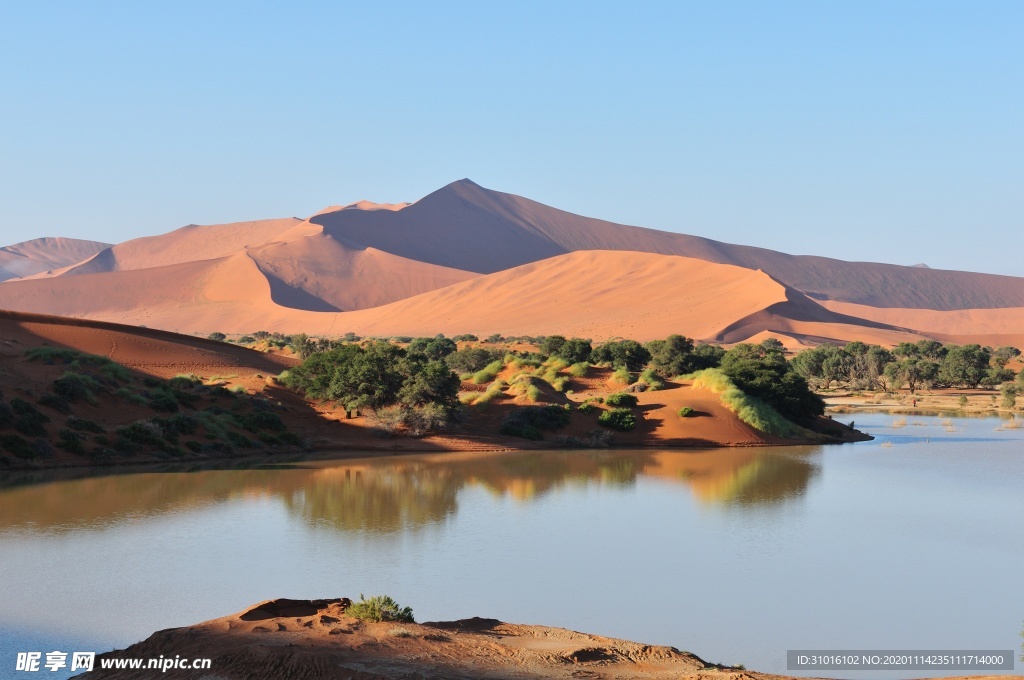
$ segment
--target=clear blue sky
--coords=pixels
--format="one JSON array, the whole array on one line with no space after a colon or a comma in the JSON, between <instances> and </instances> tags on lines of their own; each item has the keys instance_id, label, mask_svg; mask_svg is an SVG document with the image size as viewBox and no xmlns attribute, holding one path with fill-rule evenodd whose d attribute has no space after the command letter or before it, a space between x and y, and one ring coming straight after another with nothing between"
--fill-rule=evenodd
<instances>
[{"instance_id":1,"label":"clear blue sky","mask_svg":"<svg viewBox=\"0 0 1024 680\"><path fill-rule=\"evenodd\" d=\"M332 202L414 200L459 177L582 214L789 252L1024 275L1024 2L856 2L489 3L485 2L287 3L237 2L0 3L0 241L7 243L51 234L117 242L195 224L309 214Z\"/></svg>"}]
</instances>

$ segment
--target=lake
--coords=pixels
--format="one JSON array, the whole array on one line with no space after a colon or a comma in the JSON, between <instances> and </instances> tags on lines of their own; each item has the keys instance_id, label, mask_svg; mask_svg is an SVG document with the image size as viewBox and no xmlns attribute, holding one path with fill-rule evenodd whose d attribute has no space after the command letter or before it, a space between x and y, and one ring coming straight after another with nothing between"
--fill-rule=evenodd
<instances>
[{"instance_id":1,"label":"lake","mask_svg":"<svg viewBox=\"0 0 1024 680\"><path fill-rule=\"evenodd\" d=\"M1024 430L1006 427L1003 419L875 414L836 417L876 436L875 441L837 446L686 451L638 450L560 451L497 454L440 454L281 463L270 466L166 468L75 477L70 473L6 473L0 481L0 676L13 671L15 651L103 651L141 640L154 631L233 613L259 600L390 594L423 621L477 616L556 626L687 649L712 662L742 663L757 671L786 673L786 649L1018 649L1024 610ZM874 677L844 670L842 677Z\"/></svg>"}]
</instances>

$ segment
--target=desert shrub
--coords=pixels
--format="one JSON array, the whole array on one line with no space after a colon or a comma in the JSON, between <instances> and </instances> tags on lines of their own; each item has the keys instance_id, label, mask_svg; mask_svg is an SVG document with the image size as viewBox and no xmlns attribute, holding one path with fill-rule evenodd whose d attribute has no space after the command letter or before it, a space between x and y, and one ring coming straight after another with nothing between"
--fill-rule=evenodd
<instances>
[{"instance_id":1,"label":"desert shrub","mask_svg":"<svg viewBox=\"0 0 1024 680\"><path fill-rule=\"evenodd\" d=\"M225 341L227 336L221 332L211 332L207 337L209 339L222 342Z\"/></svg>"},{"instance_id":2,"label":"desert shrub","mask_svg":"<svg viewBox=\"0 0 1024 680\"><path fill-rule=\"evenodd\" d=\"M182 374L168 380L165 385L170 389L182 391L195 389L203 384L202 380L199 376L192 374Z\"/></svg>"},{"instance_id":3,"label":"desert shrub","mask_svg":"<svg viewBox=\"0 0 1024 680\"><path fill-rule=\"evenodd\" d=\"M145 421L139 421L117 429L116 432L119 438L133 443L156 448L163 448L163 430L159 425L153 422Z\"/></svg>"},{"instance_id":4,"label":"desert shrub","mask_svg":"<svg viewBox=\"0 0 1024 680\"><path fill-rule=\"evenodd\" d=\"M155 411L164 412L175 412L179 410L179 402L176 394L170 390L162 389L158 389L148 393L148 406Z\"/></svg>"},{"instance_id":5,"label":"desert shrub","mask_svg":"<svg viewBox=\"0 0 1024 680\"><path fill-rule=\"evenodd\" d=\"M614 409L602 412L598 419L599 424L614 430L623 431L629 431L635 428L637 421L636 416L627 408L612 408Z\"/></svg>"},{"instance_id":6,"label":"desert shrub","mask_svg":"<svg viewBox=\"0 0 1024 680\"><path fill-rule=\"evenodd\" d=\"M555 437L553 441L555 445L565 448L606 448L610 446L613 439L612 433L607 430L597 429L589 432L585 437L578 437L566 435L559 435Z\"/></svg>"},{"instance_id":7,"label":"desert shrub","mask_svg":"<svg viewBox=\"0 0 1024 680\"><path fill-rule=\"evenodd\" d=\"M19 458L28 460L38 457L37 453L29 443L25 439L18 435L12 434L4 434L0 436L0 448L14 455Z\"/></svg>"},{"instance_id":8,"label":"desert shrub","mask_svg":"<svg viewBox=\"0 0 1024 680\"><path fill-rule=\"evenodd\" d=\"M503 434L531 439L542 439L541 430L554 431L567 425L570 421L570 410L556 405L534 406L517 408L504 419L500 431Z\"/></svg>"},{"instance_id":9,"label":"desert shrub","mask_svg":"<svg viewBox=\"0 0 1024 680\"><path fill-rule=\"evenodd\" d=\"M636 377L624 367L620 367L614 371L611 380L620 384L628 385L632 384L636 381Z\"/></svg>"},{"instance_id":10,"label":"desert shrub","mask_svg":"<svg viewBox=\"0 0 1024 680\"><path fill-rule=\"evenodd\" d=\"M406 430L413 436L421 436L427 433L442 429L449 423L449 413L444 407L434 402L411 408L405 419Z\"/></svg>"},{"instance_id":11,"label":"desert shrub","mask_svg":"<svg viewBox=\"0 0 1024 680\"><path fill-rule=\"evenodd\" d=\"M55 394L71 402L82 400L95 404L95 393L103 387L93 377L75 372L68 371L53 382L53 389Z\"/></svg>"},{"instance_id":12,"label":"desert shrub","mask_svg":"<svg viewBox=\"0 0 1024 680\"><path fill-rule=\"evenodd\" d=\"M36 361L50 365L57 364L67 364L80 358L83 354L75 350L45 346L27 349L24 356L30 361Z\"/></svg>"},{"instance_id":13,"label":"desert shrub","mask_svg":"<svg viewBox=\"0 0 1024 680\"><path fill-rule=\"evenodd\" d=\"M199 453L203 450L203 446L201 443L194 441L187 441L184 445L194 453Z\"/></svg>"},{"instance_id":14,"label":"desert shrub","mask_svg":"<svg viewBox=\"0 0 1024 680\"><path fill-rule=\"evenodd\" d=\"M594 349L589 359L595 363L611 365L616 368L624 368L628 371L641 371L651 358L651 354L649 350L639 343L633 340L621 340L608 342Z\"/></svg>"},{"instance_id":15,"label":"desert shrub","mask_svg":"<svg viewBox=\"0 0 1024 680\"><path fill-rule=\"evenodd\" d=\"M58 446L75 455L84 455L86 452L83 444L84 436L72 430L65 428L58 430Z\"/></svg>"},{"instance_id":16,"label":"desert shrub","mask_svg":"<svg viewBox=\"0 0 1024 680\"><path fill-rule=\"evenodd\" d=\"M228 430L226 434L228 441L233 445L240 448L247 448L253 446L253 442L243 435L237 432Z\"/></svg>"},{"instance_id":17,"label":"desert shrub","mask_svg":"<svg viewBox=\"0 0 1024 680\"><path fill-rule=\"evenodd\" d=\"M577 411L586 414L592 413L598 410L598 409L594 404L589 402L586 402L581 404L577 407Z\"/></svg>"},{"instance_id":18,"label":"desert shrub","mask_svg":"<svg viewBox=\"0 0 1024 680\"><path fill-rule=\"evenodd\" d=\"M165 438L170 435L192 435L198 430L199 422L196 418L188 415L178 413L166 418L158 418L153 420L163 431Z\"/></svg>"},{"instance_id":19,"label":"desert shrub","mask_svg":"<svg viewBox=\"0 0 1024 680\"><path fill-rule=\"evenodd\" d=\"M586 377L590 364L584 361L575 363L569 366L567 371L571 377L582 378Z\"/></svg>"},{"instance_id":20,"label":"desert shrub","mask_svg":"<svg viewBox=\"0 0 1024 680\"><path fill-rule=\"evenodd\" d=\"M618 407L630 407L635 406L639 403L637 397L631 394L625 393L616 393L610 395L606 398L606 402L609 406Z\"/></svg>"},{"instance_id":21,"label":"desert shrub","mask_svg":"<svg viewBox=\"0 0 1024 680\"><path fill-rule=\"evenodd\" d=\"M70 404L66 398L50 393L46 393L39 398L38 402L41 406L45 406L63 414L67 414L70 413Z\"/></svg>"},{"instance_id":22,"label":"desert shrub","mask_svg":"<svg viewBox=\"0 0 1024 680\"><path fill-rule=\"evenodd\" d=\"M753 345L740 343L725 353L720 368L716 369L729 378L740 391L767 404L785 419L799 424L810 425L816 418L824 413L824 401L811 391L806 380L797 373L778 348L770 344Z\"/></svg>"},{"instance_id":23,"label":"desert shrub","mask_svg":"<svg viewBox=\"0 0 1024 680\"><path fill-rule=\"evenodd\" d=\"M105 432L104 428L95 422L75 417L68 417L65 423L66 427L80 431L101 434Z\"/></svg>"},{"instance_id":24,"label":"desert shrub","mask_svg":"<svg viewBox=\"0 0 1024 680\"><path fill-rule=\"evenodd\" d=\"M258 411L253 413L235 416L236 421L242 428L251 432L255 432L267 430L278 432L286 430L288 428L278 414L266 411Z\"/></svg>"},{"instance_id":25,"label":"desert shrub","mask_svg":"<svg viewBox=\"0 0 1024 680\"><path fill-rule=\"evenodd\" d=\"M694 386L708 389L717 394L724 405L732 411L744 422L760 431L779 436L792 436L800 433L801 428L785 418L769 404L756 397L745 393L720 369L706 369L690 376Z\"/></svg>"},{"instance_id":26,"label":"desert shrub","mask_svg":"<svg viewBox=\"0 0 1024 680\"><path fill-rule=\"evenodd\" d=\"M346 610L346 614L357 619L375 622L391 622L414 623L413 610L409 607L402 607L389 596L383 595L366 598L360 593L360 600L351 604Z\"/></svg>"},{"instance_id":27,"label":"desert shrub","mask_svg":"<svg viewBox=\"0 0 1024 680\"><path fill-rule=\"evenodd\" d=\"M684 418L691 416L695 411L690 407L685 406L680 408L678 412L678 416Z\"/></svg>"},{"instance_id":28,"label":"desert shrub","mask_svg":"<svg viewBox=\"0 0 1024 680\"><path fill-rule=\"evenodd\" d=\"M445 363L452 369L460 373L474 373L483 369L490 364L501 359L503 354L496 350L473 347L468 347L447 355L444 359Z\"/></svg>"},{"instance_id":29,"label":"desert shrub","mask_svg":"<svg viewBox=\"0 0 1024 680\"><path fill-rule=\"evenodd\" d=\"M565 392L570 382L568 376L561 376L551 381L549 381L554 390L561 393Z\"/></svg>"},{"instance_id":30,"label":"desert shrub","mask_svg":"<svg viewBox=\"0 0 1024 680\"><path fill-rule=\"evenodd\" d=\"M148 404L146 398L140 394L126 387L122 387L116 390L115 394L118 398L135 405L144 406Z\"/></svg>"},{"instance_id":31,"label":"desert shrub","mask_svg":"<svg viewBox=\"0 0 1024 680\"><path fill-rule=\"evenodd\" d=\"M42 413L32 404L20 398L14 397L9 404L14 415L14 428L26 436L46 436L45 423L49 421L49 417Z\"/></svg>"},{"instance_id":32,"label":"desert shrub","mask_svg":"<svg viewBox=\"0 0 1024 680\"><path fill-rule=\"evenodd\" d=\"M488 364L482 369L473 374L471 379L474 384L483 384L493 381L502 370L504 365L502 360L498 359Z\"/></svg>"},{"instance_id":33,"label":"desert shrub","mask_svg":"<svg viewBox=\"0 0 1024 680\"><path fill-rule=\"evenodd\" d=\"M479 340L478 336L471 334L461 334L453 337L452 340L456 342L478 342Z\"/></svg>"}]
</instances>

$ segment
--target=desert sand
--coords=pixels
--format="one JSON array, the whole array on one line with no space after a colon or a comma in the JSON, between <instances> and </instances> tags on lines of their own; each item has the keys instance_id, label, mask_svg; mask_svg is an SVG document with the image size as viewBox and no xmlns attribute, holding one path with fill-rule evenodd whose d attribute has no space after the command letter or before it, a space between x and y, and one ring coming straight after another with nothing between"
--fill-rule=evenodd
<instances>
[{"instance_id":1,"label":"desert sand","mask_svg":"<svg viewBox=\"0 0 1024 680\"><path fill-rule=\"evenodd\" d=\"M467 333L532 335L558 333L602 340L619 336L647 340L675 333L727 344L771 336L791 349L827 342L867 341L889 346L926 337L952 342L1024 345L1024 279L1019 278L792 255L586 218L461 180L410 204L361 202L326 208L307 219L289 218L181 228L164 235L136 239L101 250L80 262L53 269L77 252L72 248L26 278L0 283L0 309L88 318L205 335L214 331L242 334L262 330L319 335L422 335ZM61 251L57 242L21 248L24 253Z\"/></svg>"}]
</instances>

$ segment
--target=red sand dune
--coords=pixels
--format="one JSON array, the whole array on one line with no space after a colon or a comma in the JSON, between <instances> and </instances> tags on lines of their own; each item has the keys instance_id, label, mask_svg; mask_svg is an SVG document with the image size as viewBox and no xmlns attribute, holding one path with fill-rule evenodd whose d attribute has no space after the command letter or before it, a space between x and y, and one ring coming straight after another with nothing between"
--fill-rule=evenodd
<instances>
[{"instance_id":1,"label":"red sand dune","mask_svg":"<svg viewBox=\"0 0 1024 680\"><path fill-rule=\"evenodd\" d=\"M466 179L452 183L399 211L327 210L311 219L330 233L409 258L459 269L489 273L576 250L629 250L685 256L765 271L775 279L816 299L833 299L877 306L946 309L1024 306L1024 278L872 263L848 262L815 256L795 256L760 248L728 244L701 237L630 226L579 216L519 196L488 190Z\"/></svg>"},{"instance_id":2,"label":"red sand dune","mask_svg":"<svg viewBox=\"0 0 1024 680\"><path fill-rule=\"evenodd\" d=\"M29 276L52 270L56 270L89 258L106 248L110 245L93 241L65 238L53 238L47 237L24 242L0 248L0 281Z\"/></svg>"}]
</instances>

